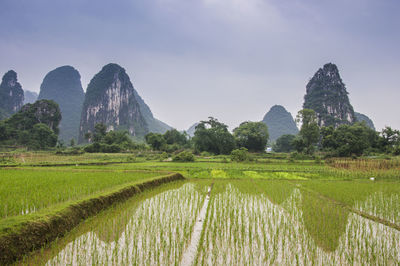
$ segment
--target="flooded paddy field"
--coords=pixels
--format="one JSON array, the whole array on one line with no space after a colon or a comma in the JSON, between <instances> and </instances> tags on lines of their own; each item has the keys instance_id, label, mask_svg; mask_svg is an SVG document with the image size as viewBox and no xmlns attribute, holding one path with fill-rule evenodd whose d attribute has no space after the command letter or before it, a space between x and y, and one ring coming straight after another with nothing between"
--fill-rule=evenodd
<instances>
[{"instance_id":1,"label":"flooded paddy field","mask_svg":"<svg viewBox=\"0 0 400 266\"><path fill-rule=\"evenodd\" d=\"M400 207L399 203L400 183L391 182L296 180L270 180L251 178L247 179L201 179L175 182L161 186L137 195L124 203L116 205L92 218L88 219L65 236L18 263L22 265L221 265L291 265L295 264L310 265L398 265L400 261L400 236L399 223Z\"/></svg>"}]
</instances>

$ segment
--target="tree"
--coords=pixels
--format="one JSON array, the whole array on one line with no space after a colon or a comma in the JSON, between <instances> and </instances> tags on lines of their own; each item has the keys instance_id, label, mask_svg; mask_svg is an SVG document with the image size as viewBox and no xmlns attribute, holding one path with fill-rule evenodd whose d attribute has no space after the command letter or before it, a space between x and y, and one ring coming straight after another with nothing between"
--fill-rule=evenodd
<instances>
[{"instance_id":1,"label":"tree","mask_svg":"<svg viewBox=\"0 0 400 266\"><path fill-rule=\"evenodd\" d=\"M103 123L99 123L95 125L95 127L94 131L92 135L93 139L93 142L101 142L103 140L107 133L107 127Z\"/></svg>"},{"instance_id":2,"label":"tree","mask_svg":"<svg viewBox=\"0 0 400 266\"><path fill-rule=\"evenodd\" d=\"M399 130L395 130L388 126L386 126L382 131L380 135L379 141L379 145L380 149L384 152L390 153L395 151L396 150L397 150L400 145L400 132Z\"/></svg>"},{"instance_id":3,"label":"tree","mask_svg":"<svg viewBox=\"0 0 400 266\"><path fill-rule=\"evenodd\" d=\"M269 137L267 125L262 122L242 122L239 127L234 129L234 135L236 142L239 147L244 147L250 151L264 151L267 144Z\"/></svg>"},{"instance_id":4,"label":"tree","mask_svg":"<svg viewBox=\"0 0 400 266\"><path fill-rule=\"evenodd\" d=\"M92 140L93 143L85 146L84 150L87 152L96 153L94 152L114 153L122 151L128 151L133 149L140 148L140 145L136 144L129 136L128 131L114 131L112 130L108 132L106 130L106 126L103 124L96 124L94 132L85 134L85 138Z\"/></svg>"},{"instance_id":5,"label":"tree","mask_svg":"<svg viewBox=\"0 0 400 266\"><path fill-rule=\"evenodd\" d=\"M234 149L235 145L235 141L233 136L228 130L226 125L220 122L216 119L210 116L208 121L201 121L197 127L193 139L194 145L196 150L200 152L205 151L210 152L216 154L229 154Z\"/></svg>"},{"instance_id":6,"label":"tree","mask_svg":"<svg viewBox=\"0 0 400 266\"><path fill-rule=\"evenodd\" d=\"M298 138L296 138L294 142L297 150L300 152L304 152L311 155L314 151L314 146L318 143L320 135L320 130L318 124L318 120L315 111L308 109L304 109L299 111L295 121L302 124L299 134Z\"/></svg>"},{"instance_id":7,"label":"tree","mask_svg":"<svg viewBox=\"0 0 400 266\"><path fill-rule=\"evenodd\" d=\"M273 150L276 152L290 152L294 150L295 149L294 142L294 141L296 137L295 135L288 134L280 136L278 139L277 138L275 145L274 143Z\"/></svg>"},{"instance_id":8,"label":"tree","mask_svg":"<svg viewBox=\"0 0 400 266\"><path fill-rule=\"evenodd\" d=\"M187 144L188 141L186 133L181 133L177 130L176 129L172 129L167 131L166 131L163 136L166 141L166 143L170 145L175 144L182 145L180 146Z\"/></svg>"},{"instance_id":9,"label":"tree","mask_svg":"<svg viewBox=\"0 0 400 266\"><path fill-rule=\"evenodd\" d=\"M30 137L29 146L34 149L46 149L50 147L54 147L56 145L58 136L46 125L41 123L37 124L35 124L31 132Z\"/></svg>"},{"instance_id":10,"label":"tree","mask_svg":"<svg viewBox=\"0 0 400 266\"><path fill-rule=\"evenodd\" d=\"M0 122L0 143L8 145L22 145L34 149L45 149L56 146L57 141L57 136L59 131L58 126L61 119L61 115L58 104L49 100L41 100L36 102L33 104L27 104L22 107L21 110L6 120Z\"/></svg>"},{"instance_id":11,"label":"tree","mask_svg":"<svg viewBox=\"0 0 400 266\"><path fill-rule=\"evenodd\" d=\"M361 156L367 149L375 147L377 142L377 133L366 125L365 123L356 123L352 125L341 125L335 129L332 126L323 128L321 130L322 139L321 143L324 150L330 151L335 155L344 157L354 155Z\"/></svg>"},{"instance_id":12,"label":"tree","mask_svg":"<svg viewBox=\"0 0 400 266\"><path fill-rule=\"evenodd\" d=\"M151 149L157 150L161 150L162 147L166 145L166 142L162 134L156 133L148 133L145 137L146 142L153 148Z\"/></svg>"}]
</instances>

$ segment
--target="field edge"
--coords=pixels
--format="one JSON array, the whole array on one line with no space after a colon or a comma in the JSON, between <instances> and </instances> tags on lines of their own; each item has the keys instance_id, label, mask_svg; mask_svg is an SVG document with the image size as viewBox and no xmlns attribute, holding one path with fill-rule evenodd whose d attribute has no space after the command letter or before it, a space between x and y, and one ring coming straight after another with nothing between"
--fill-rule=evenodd
<instances>
[{"instance_id":1,"label":"field edge","mask_svg":"<svg viewBox=\"0 0 400 266\"><path fill-rule=\"evenodd\" d=\"M1 232L0 239L0 264L3 265L11 264L26 255L35 250L39 249L52 241L70 231L82 221L92 216L109 207L115 203L125 201L134 195L142 192L148 189L159 186L166 183L185 179L180 173L173 173L168 175L155 177L142 181L128 184L122 188L114 191L101 194L75 202L49 215L43 215L38 218L31 221L22 221L15 223L11 229Z\"/></svg>"}]
</instances>

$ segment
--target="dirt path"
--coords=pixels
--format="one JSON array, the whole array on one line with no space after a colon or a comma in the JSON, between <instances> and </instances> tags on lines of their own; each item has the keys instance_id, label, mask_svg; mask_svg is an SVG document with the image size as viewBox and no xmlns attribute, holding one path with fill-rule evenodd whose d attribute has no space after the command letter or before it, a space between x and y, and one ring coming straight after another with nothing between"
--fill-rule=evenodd
<instances>
[{"instance_id":1,"label":"dirt path","mask_svg":"<svg viewBox=\"0 0 400 266\"><path fill-rule=\"evenodd\" d=\"M186 250L184 251L180 265L185 266L189 266L193 265L197 254L197 250L200 242L201 233L203 228L203 225L205 221L207 210L209 204L210 196L213 185L212 183L209 188L207 196L201 209L199 215L196 220L191 238L190 243Z\"/></svg>"}]
</instances>

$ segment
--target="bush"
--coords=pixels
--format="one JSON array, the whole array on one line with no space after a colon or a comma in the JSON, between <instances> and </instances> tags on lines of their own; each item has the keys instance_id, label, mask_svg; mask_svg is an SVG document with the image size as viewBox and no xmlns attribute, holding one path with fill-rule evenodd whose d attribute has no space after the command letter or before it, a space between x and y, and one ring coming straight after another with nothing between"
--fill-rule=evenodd
<instances>
[{"instance_id":1,"label":"bush","mask_svg":"<svg viewBox=\"0 0 400 266\"><path fill-rule=\"evenodd\" d=\"M204 151L200 153L200 156L205 157L209 157L213 156L213 154L209 152L205 151Z\"/></svg>"},{"instance_id":2,"label":"bush","mask_svg":"<svg viewBox=\"0 0 400 266\"><path fill-rule=\"evenodd\" d=\"M167 152L162 152L164 153L160 154L159 160L162 161L163 161L169 158L169 156Z\"/></svg>"},{"instance_id":3,"label":"bush","mask_svg":"<svg viewBox=\"0 0 400 266\"><path fill-rule=\"evenodd\" d=\"M85 146L84 151L90 153L101 153L99 152L106 153L117 153L121 151L121 147L119 145L115 144L107 144L96 142L95 143Z\"/></svg>"},{"instance_id":4,"label":"bush","mask_svg":"<svg viewBox=\"0 0 400 266\"><path fill-rule=\"evenodd\" d=\"M292 152L289 157L290 158L292 158L294 160L311 160L315 158L313 156L302 153L296 152Z\"/></svg>"},{"instance_id":5,"label":"bush","mask_svg":"<svg viewBox=\"0 0 400 266\"><path fill-rule=\"evenodd\" d=\"M173 161L176 162L193 162L195 160L194 156L191 152L187 151L183 151L173 157Z\"/></svg>"},{"instance_id":6,"label":"bush","mask_svg":"<svg viewBox=\"0 0 400 266\"><path fill-rule=\"evenodd\" d=\"M315 163L318 164L322 164L323 163L321 157L317 156L315 156Z\"/></svg>"},{"instance_id":7,"label":"bush","mask_svg":"<svg viewBox=\"0 0 400 266\"><path fill-rule=\"evenodd\" d=\"M127 163L128 162L136 162L136 157L133 155L129 156L126 158Z\"/></svg>"},{"instance_id":8,"label":"bush","mask_svg":"<svg viewBox=\"0 0 400 266\"><path fill-rule=\"evenodd\" d=\"M243 147L242 148L233 150L231 153L231 160L233 161L240 162L245 161L249 161L251 159L250 154L249 154L247 149Z\"/></svg>"},{"instance_id":9,"label":"bush","mask_svg":"<svg viewBox=\"0 0 400 266\"><path fill-rule=\"evenodd\" d=\"M57 149L56 154L61 155L80 155L86 152L79 147L73 147L68 149L62 150L58 150Z\"/></svg>"}]
</instances>

